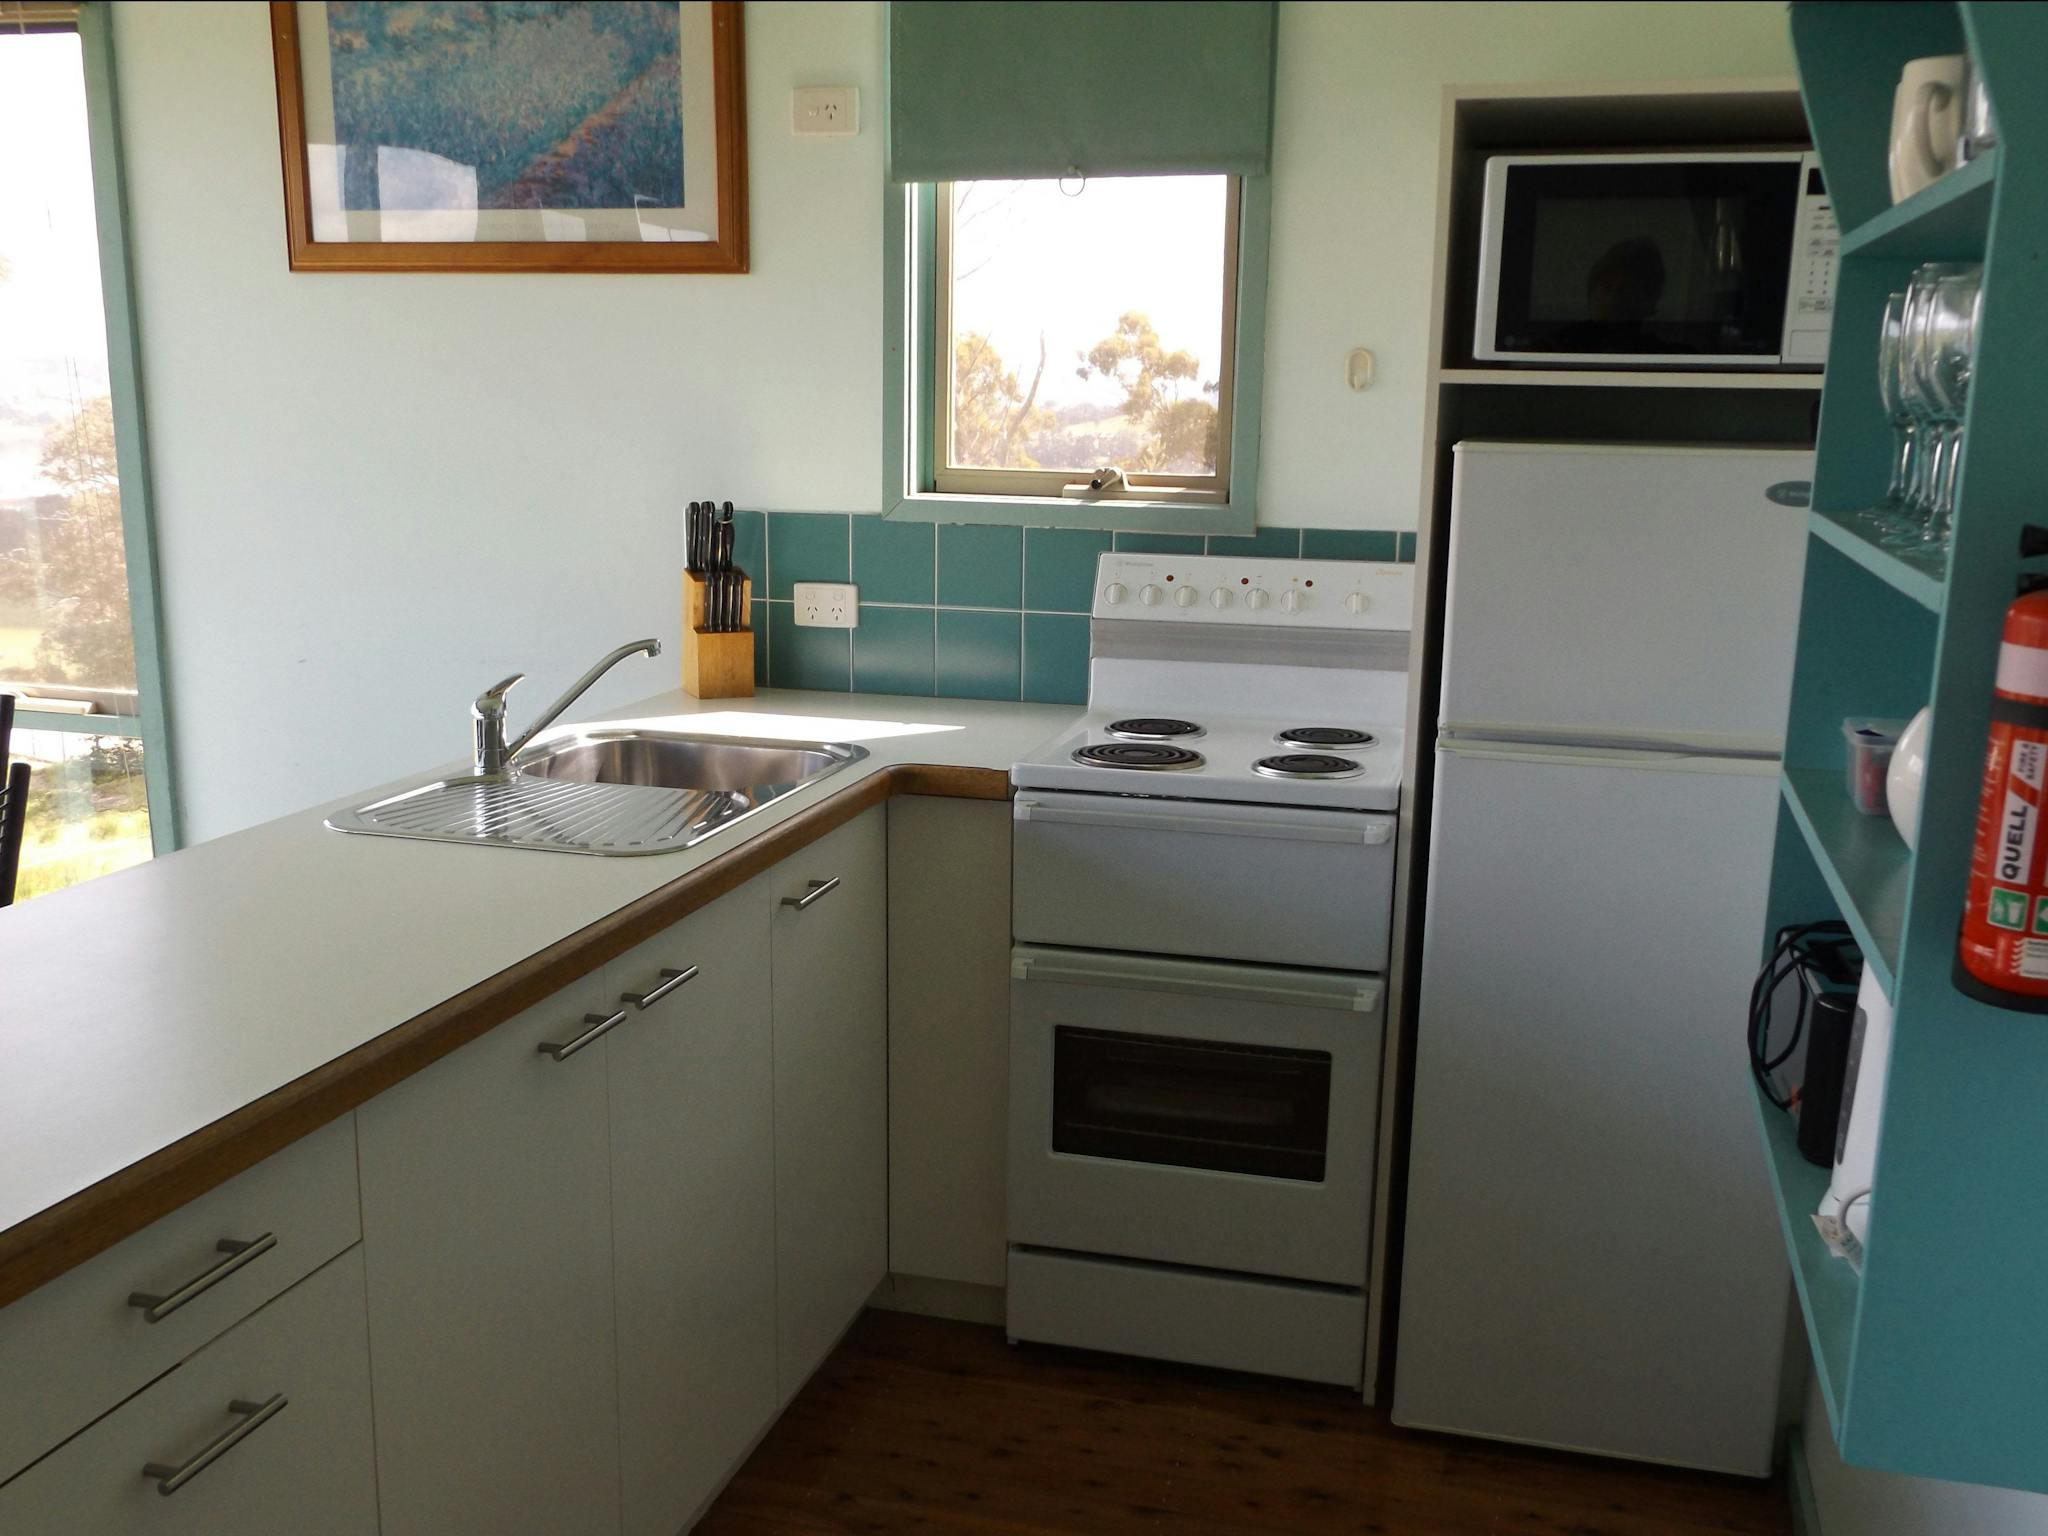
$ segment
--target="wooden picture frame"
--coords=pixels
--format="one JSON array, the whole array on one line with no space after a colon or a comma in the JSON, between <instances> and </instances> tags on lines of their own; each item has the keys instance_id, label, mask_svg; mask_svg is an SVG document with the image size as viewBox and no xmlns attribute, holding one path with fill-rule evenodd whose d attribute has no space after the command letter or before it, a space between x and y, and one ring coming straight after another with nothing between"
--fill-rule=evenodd
<instances>
[{"instance_id":1,"label":"wooden picture frame","mask_svg":"<svg viewBox=\"0 0 2048 1536\"><path fill-rule=\"evenodd\" d=\"M301 69L302 37L295 0L270 0L270 14L276 79L289 265L295 271L490 272L659 272L746 273L749 261L742 0L704 0L709 13L717 210L715 237L652 239L315 239L315 189L309 169L306 91Z\"/></svg>"}]
</instances>

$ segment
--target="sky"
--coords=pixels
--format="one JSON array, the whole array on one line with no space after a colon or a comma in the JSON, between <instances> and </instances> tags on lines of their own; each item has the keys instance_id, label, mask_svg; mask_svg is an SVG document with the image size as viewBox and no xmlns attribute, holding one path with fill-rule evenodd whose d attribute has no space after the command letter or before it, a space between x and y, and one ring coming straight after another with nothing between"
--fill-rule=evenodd
<instances>
[{"instance_id":1,"label":"sky","mask_svg":"<svg viewBox=\"0 0 2048 1536\"><path fill-rule=\"evenodd\" d=\"M1220 370L1222 273L1227 177L1107 178L1086 183L1070 198L1053 181L956 183L956 199L966 190L954 221L954 334L986 333L1027 390L1035 368L1041 326L1047 342L1047 367L1039 404L1117 403L1123 392L1106 380L1076 378L1077 356L1114 331L1118 317L1128 308L1147 312L1166 347L1192 350L1202 359L1201 383L1217 379Z\"/></svg>"},{"instance_id":2,"label":"sky","mask_svg":"<svg viewBox=\"0 0 2048 1536\"><path fill-rule=\"evenodd\" d=\"M79 40L74 33L0 35L0 256L9 270L0 287L0 501L41 494L49 490L38 469L43 424L19 421L18 416L67 418L80 402L108 393L106 351Z\"/></svg>"}]
</instances>

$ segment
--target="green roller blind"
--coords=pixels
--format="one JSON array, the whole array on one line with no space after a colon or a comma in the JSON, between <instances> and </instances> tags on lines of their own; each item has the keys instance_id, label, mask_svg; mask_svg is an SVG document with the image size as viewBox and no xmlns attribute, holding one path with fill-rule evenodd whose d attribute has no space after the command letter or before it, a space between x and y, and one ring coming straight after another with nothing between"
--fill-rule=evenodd
<instances>
[{"instance_id":1,"label":"green roller blind","mask_svg":"<svg viewBox=\"0 0 2048 1536\"><path fill-rule=\"evenodd\" d=\"M1086 0L1077 4L1014 0L894 0L888 22L890 176L899 182L1058 177L1073 167L1088 176L1213 173L1260 174L1268 169L1272 120L1275 7L1271 0Z\"/></svg>"}]
</instances>

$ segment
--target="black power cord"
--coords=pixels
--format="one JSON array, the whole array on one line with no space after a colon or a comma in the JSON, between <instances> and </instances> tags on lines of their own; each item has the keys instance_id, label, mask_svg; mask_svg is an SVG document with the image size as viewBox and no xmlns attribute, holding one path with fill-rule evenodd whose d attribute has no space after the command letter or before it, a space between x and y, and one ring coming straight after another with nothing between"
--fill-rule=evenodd
<instances>
[{"instance_id":1,"label":"black power cord","mask_svg":"<svg viewBox=\"0 0 2048 1536\"><path fill-rule=\"evenodd\" d=\"M1790 1111L1795 1095L1781 1096L1770 1076L1794 1054L1804 1035L1810 1002L1808 988L1797 988L1797 999L1789 1038L1774 1056L1771 1051L1772 1003L1778 986L1801 971L1812 970L1836 984L1853 984L1862 958L1845 922L1830 920L1789 926L1778 931L1768 958L1752 987L1747 1032L1747 1046L1752 1073L1761 1091L1774 1106Z\"/></svg>"}]
</instances>

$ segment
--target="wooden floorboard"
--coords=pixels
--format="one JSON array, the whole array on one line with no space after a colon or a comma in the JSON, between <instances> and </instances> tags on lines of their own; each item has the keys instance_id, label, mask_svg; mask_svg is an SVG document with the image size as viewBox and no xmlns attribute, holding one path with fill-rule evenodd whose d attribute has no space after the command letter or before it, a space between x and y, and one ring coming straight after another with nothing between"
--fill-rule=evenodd
<instances>
[{"instance_id":1,"label":"wooden floorboard","mask_svg":"<svg viewBox=\"0 0 2048 1536\"><path fill-rule=\"evenodd\" d=\"M1783 1486L1401 1430L1344 1391L1005 1342L997 1329L870 1311L800 1395L700 1524L695 1536L805 1536L915 1532L944 1536L1118 1536L1126 1531L1196 1536L1359 1536L1791 1536Z\"/></svg>"}]
</instances>

